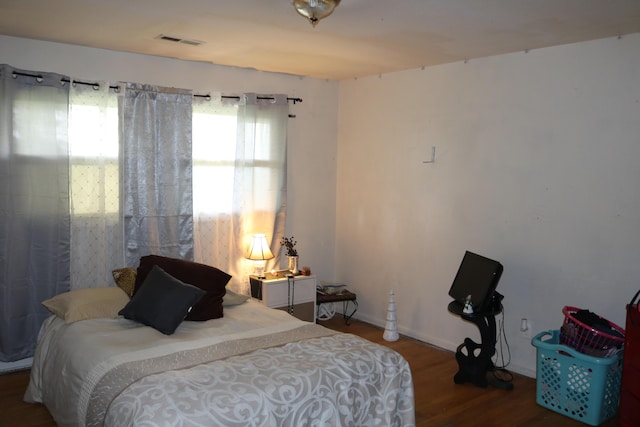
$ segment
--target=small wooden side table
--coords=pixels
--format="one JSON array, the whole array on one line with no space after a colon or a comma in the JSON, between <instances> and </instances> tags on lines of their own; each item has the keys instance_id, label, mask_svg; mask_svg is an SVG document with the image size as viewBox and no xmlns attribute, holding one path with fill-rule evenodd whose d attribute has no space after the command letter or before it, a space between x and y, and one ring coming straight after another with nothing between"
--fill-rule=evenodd
<instances>
[{"instance_id":1,"label":"small wooden side table","mask_svg":"<svg viewBox=\"0 0 640 427\"><path fill-rule=\"evenodd\" d=\"M351 292L347 290L342 291L342 292L334 294L329 294L317 292L316 299L316 304L319 306L325 303L330 303L343 302L343 317L345 320L345 322L348 326L350 320L357 310L358 305L357 298L356 294ZM353 303L353 309L350 314L347 314L348 310L349 302Z\"/></svg>"}]
</instances>

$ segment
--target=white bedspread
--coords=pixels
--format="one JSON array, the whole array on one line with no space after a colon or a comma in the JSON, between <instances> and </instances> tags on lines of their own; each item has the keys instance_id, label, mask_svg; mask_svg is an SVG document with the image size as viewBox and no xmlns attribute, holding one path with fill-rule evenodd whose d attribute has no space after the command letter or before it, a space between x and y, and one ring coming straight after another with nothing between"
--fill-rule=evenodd
<instances>
[{"instance_id":1,"label":"white bedspread","mask_svg":"<svg viewBox=\"0 0 640 427\"><path fill-rule=\"evenodd\" d=\"M81 321L68 325L53 316L44 323L34 359L31 381L24 400L44 403L60 426L102 425L102 416L106 426L147 425L301 426L308 425L364 425L397 426L414 424L413 391L409 366L402 357L389 349L348 334L333 334L280 345L283 335L295 335L297 331L316 327L291 317L283 311L269 309L260 304L250 301L239 306L225 307L225 317L205 322L183 322L174 335L166 336L150 328L125 319L101 319ZM218 348L222 342L229 342L240 349L254 341L270 341L273 336L275 346L199 364L177 360L206 348ZM109 376L128 376L130 371L116 369L141 364L152 359L174 359L180 369L141 375L121 390L110 390ZM101 388L114 394L114 399L104 403L104 411L94 411L93 392Z\"/></svg>"}]
</instances>

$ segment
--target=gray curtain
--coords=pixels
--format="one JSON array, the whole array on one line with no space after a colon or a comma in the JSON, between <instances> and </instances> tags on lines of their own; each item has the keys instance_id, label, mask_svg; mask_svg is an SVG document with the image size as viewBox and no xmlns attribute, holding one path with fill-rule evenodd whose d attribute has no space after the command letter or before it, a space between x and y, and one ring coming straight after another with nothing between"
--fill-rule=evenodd
<instances>
[{"instance_id":1,"label":"gray curtain","mask_svg":"<svg viewBox=\"0 0 640 427\"><path fill-rule=\"evenodd\" d=\"M42 301L70 288L70 257L69 172L67 131L68 109L68 85L64 85L59 74L24 72L0 64L0 307L1 312L0 333L0 361L9 362L30 357L33 353L38 332L42 322L50 313L41 305Z\"/></svg>"},{"instance_id":2,"label":"gray curtain","mask_svg":"<svg viewBox=\"0 0 640 427\"><path fill-rule=\"evenodd\" d=\"M123 154L123 204L125 247L125 261L127 266L138 266L140 256L151 254L175 257L193 260L192 158L192 91L128 83L121 101L120 140Z\"/></svg>"}]
</instances>

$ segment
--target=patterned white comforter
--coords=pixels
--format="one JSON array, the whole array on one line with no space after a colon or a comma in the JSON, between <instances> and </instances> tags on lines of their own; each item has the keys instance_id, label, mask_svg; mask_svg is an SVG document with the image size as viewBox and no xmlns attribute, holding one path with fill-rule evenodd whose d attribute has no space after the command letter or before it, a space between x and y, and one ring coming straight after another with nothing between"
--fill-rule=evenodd
<instances>
[{"instance_id":1,"label":"patterned white comforter","mask_svg":"<svg viewBox=\"0 0 640 427\"><path fill-rule=\"evenodd\" d=\"M297 320L282 311L268 309L258 303L250 302L243 305L225 308L225 318L202 323L184 322L173 336L167 337L149 328L124 319L99 319L67 325L54 318L45 323L32 368L32 378L24 400L44 402L60 426L142 426L171 425L194 426L412 426L415 422L412 377L406 360L390 349L349 334L337 334L325 328Z\"/></svg>"}]
</instances>

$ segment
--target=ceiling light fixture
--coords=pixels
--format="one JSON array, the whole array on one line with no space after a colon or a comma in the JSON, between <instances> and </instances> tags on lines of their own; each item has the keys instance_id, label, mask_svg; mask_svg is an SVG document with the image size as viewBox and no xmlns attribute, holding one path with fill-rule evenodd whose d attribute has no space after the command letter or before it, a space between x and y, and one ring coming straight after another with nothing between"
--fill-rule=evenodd
<instances>
[{"instance_id":1,"label":"ceiling light fixture","mask_svg":"<svg viewBox=\"0 0 640 427\"><path fill-rule=\"evenodd\" d=\"M297 12L302 16L308 19L314 28L320 20L330 15L339 4L341 0L292 0L292 3Z\"/></svg>"}]
</instances>

